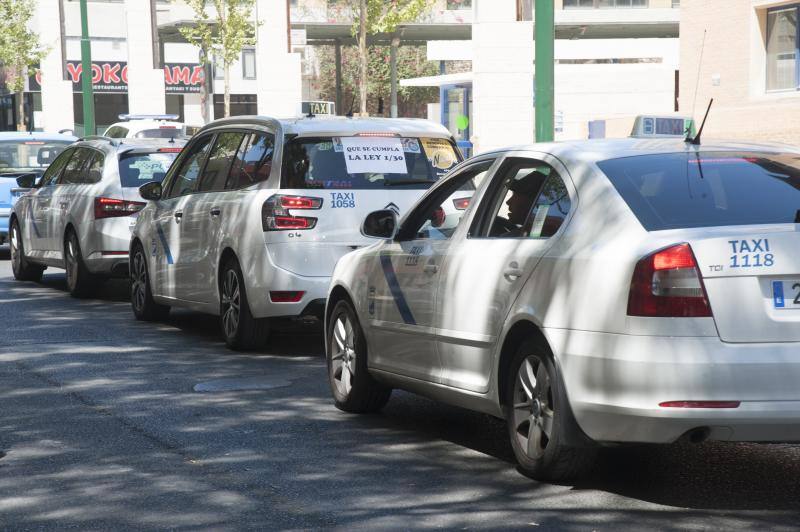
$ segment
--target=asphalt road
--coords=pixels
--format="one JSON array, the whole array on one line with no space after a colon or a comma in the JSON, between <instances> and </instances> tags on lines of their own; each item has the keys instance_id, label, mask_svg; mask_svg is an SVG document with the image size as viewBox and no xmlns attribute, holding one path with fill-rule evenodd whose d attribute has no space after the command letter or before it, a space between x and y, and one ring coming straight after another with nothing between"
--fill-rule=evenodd
<instances>
[{"instance_id":1,"label":"asphalt road","mask_svg":"<svg viewBox=\"0 0 800 532\"><path fill-rule=\"evenodd\" d=\"M295 325L276 337L265 352L248 354L228 352L218 337L216 319L194 313L174 312L165 324L141 324L132 319L125 283L108 283L96 299L78 301L66 295L63 271L49 269L41 284L15 282L12 277L6 247L0 251L0 530L128 529L223 530L248 529L369 529L702 530L788 530L800 527L800 446L709 443L606 450L593 475L577 484L561 485L533 482L516 472L502 421L396 391L381 415L353 416L334 409L326 384L321 333L313 327Z\"/></svg>"}]
</instances>

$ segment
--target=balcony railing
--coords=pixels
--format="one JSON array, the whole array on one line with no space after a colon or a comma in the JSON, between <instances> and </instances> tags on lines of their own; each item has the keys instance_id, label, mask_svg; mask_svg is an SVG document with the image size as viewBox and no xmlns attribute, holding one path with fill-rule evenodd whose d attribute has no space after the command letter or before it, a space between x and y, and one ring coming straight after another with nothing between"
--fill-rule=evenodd
<instances>
[{"instance_id":1,"label":"balcony railing","mask_svg":"<svg viewBox=\"0 0 800 532\"><path fill-rule=\"evenodd\" d=\"M353 24L354 16L350 7L344 2L333 0L296 0L291 3L291 23L302 23ZM472 0L436 0L430 9L413 22L423 24L471 24L473 19Z\"/></svg>"}]
</instances>

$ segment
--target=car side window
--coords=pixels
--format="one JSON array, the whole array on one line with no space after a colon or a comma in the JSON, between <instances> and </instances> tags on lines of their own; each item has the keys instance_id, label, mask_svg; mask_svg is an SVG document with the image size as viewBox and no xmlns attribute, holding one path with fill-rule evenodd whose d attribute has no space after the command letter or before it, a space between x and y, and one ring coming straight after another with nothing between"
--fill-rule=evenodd
<instances>
[{"instance_id":1,"label":"car side window","mask_svg":"<svg viewBox=\"0 0 800 532\"><path fill-rule=\"evenodd\" d=\"M60 176L62 171L69 161L72 155L76 151L73 149L67 149L54 160L44 173L39 186L42 187L50 186L55 184Z\"/></svg>"},{"instance_id":2,"label":"car side window","mask_svg":"<svg viewBox=\"0 0 800 532\"><path fill-rule=\"evenodd\" d=\"M208 135L199 139L189 150L186 155L182 160L180 167L172 178L168 192L165 194L164 199L173 198L193 192L195 188L196 182L202 170L214 136Z\"/></svg>"},{"instance_id":3,"label":"car side window","mask_svg":"<svg viewBox=\"0 0 800 532\"><path fill-rule=\"evenodd\" d=\"M275 136L270 133L252 133L241 145L235 161L232 165L229 178L225 188L231 190L243 188L259 182L265 181L270 177L275 146Z\"/></svg>"},{"instance_id":4,"label":"car side window","mask_svg":"<svg viewBox=\"0 0 800 532\"><path fill-rule=\"evenodd\" d=\"M484 230L477 232L477 235L492 238L541 238L550 236L556 232L569 210L569 198L565 185L553 167L543 162L525 158L510 158L500 169L482 206ZM551 209L551 203L557 204L552 213L565 209L559 221L554 214L548 214Z\"/></svg>"},{"instance_id":5,"label":"car side window","mask_svg":"<svg viewBox=\"0 0 800 532\"><path fill-rule=\"evenodd\" d=\"M217 191L223 190L228 177L228 173L235 156L245 136L245 133L237 132L224 132L217 135L215 143L209 154L208 161L205 166L203 173L198 186L198 191L202 192Z\"/></svg>"},{"instance_id":6,"label":"car side window","mask_svg":"<svg viewBox=\"0 0 800 532\"><path fill-rule=\"evenodd\" d=\"M87 148L77 148L75 153L66 166L60 179L58 184L80 184L84 182L83 177L83 173L87 162L91 157L94 151Z\"/></svg>"},{"instance_id":7,"label":"car side window","mask_svg":"<svg viewBox=\"0 0 800 532\"><path fill-rule=\"evenodd\" d=\"M475 183L480 181L494 163L493 159L478 162L463 169L447 179L446 183L431 192L408 217L398 233L397 240L447 240L451 238L460 224L476 188Z\"/></svg>"},{"instance_id":8,"label":"car side window","mask_svg":"<svg viewBox=\"0 0 800 532\"><path fill-rule=\"evenodd\" d=\"M103 175L103 171L105 160L104 154L98 151L92 151L91 157L88 162L82 183L95 184L101 181Z\"/></svg>"}]
</instances>

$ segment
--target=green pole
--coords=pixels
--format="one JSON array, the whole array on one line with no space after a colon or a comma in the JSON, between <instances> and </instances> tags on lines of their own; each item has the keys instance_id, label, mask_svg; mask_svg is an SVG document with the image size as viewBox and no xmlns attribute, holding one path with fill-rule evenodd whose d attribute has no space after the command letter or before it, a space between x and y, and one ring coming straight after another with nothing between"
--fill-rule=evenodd
<instances>
[{"instance_id":1,"label":"green pole","mask_svg":"<svg viewBox=\"0 0 800 532\"><path fill-rule=\"evenodd\" d=\"M93 74L92 70L91 49L88 27L87 0L80 0L81 28L82 33L81 38L82 80L82 95L83 107L84 135L95 135L96 133L92 80Z\"/></svg>"},{"instance_id":2,"label":"green pole","mask_svg":"<svg viewBox=\"0 0 800 532\"><path fill-rule=\"evenodd\" d=\"M535 25L535 129L537 142L546 142L554 140L554 6L553 0L536 0L534 21Z\"/></svg>"}]
</instances>

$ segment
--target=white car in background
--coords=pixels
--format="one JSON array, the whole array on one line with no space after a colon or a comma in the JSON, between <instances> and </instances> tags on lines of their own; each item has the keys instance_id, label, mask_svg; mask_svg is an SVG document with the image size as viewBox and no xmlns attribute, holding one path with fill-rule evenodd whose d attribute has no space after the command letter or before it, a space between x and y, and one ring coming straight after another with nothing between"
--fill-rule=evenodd
<instances>
[{"instance_id":1,"label":"white car in background","mask_svg":"<svg viewBox=\"0 0 800 532\"><path fill-rule=\"evenodd\" d=\"M373 241L360 233L360 222L367 213L381 207L404 213L422 194L462 159L447 129L425 120L318 118L279 120L263 117L237 117L211 122L193 137L163 182L143 185L141 195L150 201L137 217L130 248L133 312L138 319L152 320L163 317L173 305L221 316L221 328L228 347L239 349L257 348L265 343L273 317L322 316L330 275L336 262L343 255ZM460 203L452 203L449 212L465 209L472 190L466 190ZM441 224L449 213L443 211L437 215Z\"/></svg>"},{"instance_id":2,"label":"white car in background","mask_svg":"<svg viewBox=\"0 0 800 532\"><path fill-rule=\"evenodd\" d=\"M179 115L124 115L118 115L121 121L113 124L106 129L102 136L113 138L163 138L167 139L191 136L190 132L195 130L178 121Z\"/></svg>"},{"instance_id":3,"label":"white car in background","mask_svg":"<svg viewBox=\"0 0 800 532\"><path fill-rule=\"evenodd\" d=\"M140 184L162 180L184 143L180 140L147 139L127 140L123 143L109 138L90 137L68 147L52 163L37 184L30 174L18 178L19 186L33 188L30 192L20 197L12 209L10 221L10 238L13 275L20 280L39 280L45 268L51 266L66 269L67 285L71 294L78 297L89 295L103 277L126 276L128 272L128 253L133 215L146 205L139 194Z\"/></svg>"},{"instance_id":4,"label":"white car in background","mask_svg":"<svg viewBox=\"0 0 800 532\"><path fill-rule=\"evenodd\" d=\"M347 412L379 411L396 387L506 419L513 450L523 472L539 479L569 479L591 467L596 444L719 440L765 442L800 442L800 151L789 147L738 143L691 143L680 140L628 139L544 144L487 153L466 161L431 189L401 221L386 209L367 216L362 231L382 240L342 257L333 272L326 313L327 357L330 385L336 405ZM449 203L452 193L486 173L469 208L458 224L431 228L432 214Z\"/></svg>"}]
</instances>

